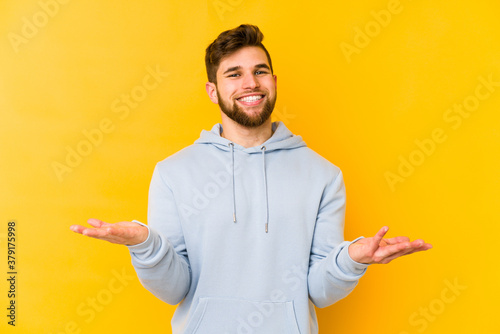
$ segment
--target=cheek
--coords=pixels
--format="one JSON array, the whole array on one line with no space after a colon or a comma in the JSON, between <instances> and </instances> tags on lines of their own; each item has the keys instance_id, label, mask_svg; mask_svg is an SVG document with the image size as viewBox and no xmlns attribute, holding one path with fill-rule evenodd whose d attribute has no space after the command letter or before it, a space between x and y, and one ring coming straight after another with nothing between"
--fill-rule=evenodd
<instances>
[{"instance_id":1,"label":"cheek","mask_svg":"<svg viewBox=\"0 0 500 334\"><path fill-rule=\"evenodd\" d=\"M228 87L226 86L224 90L220 91L220 93L222 98L229 101L232 100L235 94L236 90L233 90L232 87Z\"/></svg>"},{"instance_id":2,"label":"cheek","mask_svg":"<svg viewBox=\"0 0 500 334\"><path fill-rule=\"evenodd\" d=\"M275 85L274 81L270 80L271 81L268 81L262 86L269 91L269 92L274 93L276 89L276 85Z\"/></svg>"}]
</instances>

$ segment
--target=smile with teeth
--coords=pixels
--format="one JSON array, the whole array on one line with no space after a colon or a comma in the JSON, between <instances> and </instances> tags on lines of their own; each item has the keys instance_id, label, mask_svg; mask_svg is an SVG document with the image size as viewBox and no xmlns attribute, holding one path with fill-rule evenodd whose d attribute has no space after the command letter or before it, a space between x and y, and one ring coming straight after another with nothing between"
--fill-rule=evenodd
<instances>
[{"instance_id":1,"label":"smile with teeth","mask_svg":"<svg viewBox=\"0 0 500 334\"><path fill-rule=\"evenodd\" d=\"M238 101L245 102L255 102L262 99L265 96L263 95L251 95L253 96L248 96L237 99Z\"/></svg>"}]
</instances>

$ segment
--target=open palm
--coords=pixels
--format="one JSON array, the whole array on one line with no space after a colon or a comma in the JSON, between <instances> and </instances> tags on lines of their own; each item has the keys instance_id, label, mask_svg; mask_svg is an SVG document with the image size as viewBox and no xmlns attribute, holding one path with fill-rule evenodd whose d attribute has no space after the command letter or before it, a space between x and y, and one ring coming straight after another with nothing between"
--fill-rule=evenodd
<instances>
[{"instance_id":1,"label":"open palm","mask_svg":"<svg viewBox=\"0 0 500 334\"><path fill-rule=\"evenodd\" d=\"M408 237L401 236L383 239L389 228L385 226L380 229L374 237L363 238L350 245L348 250L351 258L356 262L368 264L386 264L399 257L421 251L427 250L432 248L432 244L425 243L422 239L418 239L411 242Z\"/></svg>"}]
</instances>

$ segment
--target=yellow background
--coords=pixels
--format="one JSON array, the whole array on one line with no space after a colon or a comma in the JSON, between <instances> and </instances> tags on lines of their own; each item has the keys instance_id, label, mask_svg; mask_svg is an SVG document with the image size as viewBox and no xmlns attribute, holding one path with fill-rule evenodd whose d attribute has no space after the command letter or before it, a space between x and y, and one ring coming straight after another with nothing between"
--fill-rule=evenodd
<instances>
[{"instance_id":1,"label":"yellow background","mask_svg":"<svg viewBox=\"0 0 500 334\"><path fill-rule=\"evenodd\" d=\"M294 133L302 135L309 146L343 169L347 190L346 239L372 235L383 225L391 226L387 236L406 235L433 243L433 250L400 259L386 266L372 266L351 295L331 307L318 310L320 333L498 333L499 270L496 262L500 199L500 113L500 34L498 1L435 1L425 0L329 2L325 1L261 1L251 0L189 1L103 1L7 0L0 2L0 236L1 240L0 331L12 333L169 333L174 306L162 303L143 288L135 277L126 248L75 235L68 227L94 217L110 222L135 219L146 221L147 193L154 164L196 140L201 132L220 120L218 108L209 101L205 91L204 49L219 33L243 23L257 24L266 35L264 42L272 56L279 91L274 120L283 120ZM17 221L17 327L7 326L7 221ZM403 158L418 163L391 187L386 173L397 174ZM78 149L88 154L58 175L53 167L64 165L69 151ZM469 116L449 121L449 109L466 102L474 107ZM416 141L428 143L435 129L440 129L447 140L428 146L428 154L423 154ZM162 72L153 90L140 88L150 69ZM85 134L103 124L107 132L89 148ZM127 109L120 99L133 93L142 100ZM498 84L487 89L480 80L489 78ZM461 286L454 293L449 284ZM482 99L473 100L479 89ZM115 113L119 101L123 111Z\"/></svg>"}]
</instances>

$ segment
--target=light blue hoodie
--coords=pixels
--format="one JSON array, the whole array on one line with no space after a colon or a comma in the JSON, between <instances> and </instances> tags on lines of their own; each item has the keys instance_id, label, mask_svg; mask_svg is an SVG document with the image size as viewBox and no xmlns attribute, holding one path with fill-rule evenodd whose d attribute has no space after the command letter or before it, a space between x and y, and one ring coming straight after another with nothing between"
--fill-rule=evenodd
<instances>
[{"instance_id":1,"label":"light blue hoodie","mask_svg":"<svg viewBox=\"0 0 500 334\"><path fill-rule=\"evenodd\" d=\"M341 170L307 147L301 137L293 135L282 122L273 123L273 136L259 147L245 148L220 136L222 128L218 123L209 131L202 131L200 138L193 144L158 163L154 171L150 187L148 217L149 238L141 244L129 247L135 269L142 284L158 298L170 304L179 304L172 319L173 333L231 334L268 333L319 333L314 306L326 307L347 296L365 272L368 265L355 262L349 257L347 249L350 242L343 240L345 205L345 190Z\"/></svg>"}]
</instances>

